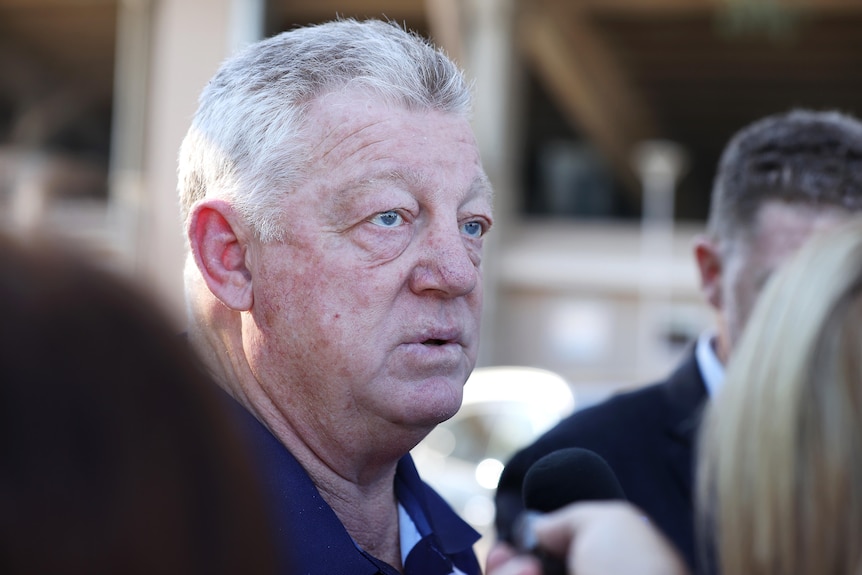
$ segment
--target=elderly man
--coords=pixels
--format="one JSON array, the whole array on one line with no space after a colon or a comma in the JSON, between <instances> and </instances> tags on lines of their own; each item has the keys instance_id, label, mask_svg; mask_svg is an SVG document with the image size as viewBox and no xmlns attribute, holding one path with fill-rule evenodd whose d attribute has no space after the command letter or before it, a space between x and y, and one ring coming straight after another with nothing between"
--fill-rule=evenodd
<instances>
[{"instance_id":1,"label":"elderly man","mask_svg":"<svg viewBox=\"0 0 862 575\"><path fill-rule=\"evenodd\" d=\"M595 451L609 462L630 501L641 507L679 549L696 572L699 568L694 535L692 494L694 446L702 408L722 384L723 367L738 339L764 283L815 231L831 228L862 210L862 123L840 113L799 110L765 118L741 130L729 143L722 156L714 185L707 234L696 243L695 254L706 299L717 313L717 333L704 334L672 375L665 381L611 398L603 403L571 415L511 459L501 477L496 497L498 530L505 536L522 507L521 492L525 473L536 460L557 449L577 446Z\"/></svg>"},{"instance_id":2,"label":"elderly man","mask_svg":"<svg viewBox=\"0 0 862 575\"><path fill-rule=\"evenodd\" d=\"M479 537L419 478L408 452L436 426L459 410L463 385L476 361L482 293L482 243L492 223L491 192L469 123L470 93L460 71L440 51L394 24L343 20L289 31L256 44L225 62L206 88L180 154L179 190L189 249L186 272L190 340L217 381L240 406L268 487L285 573L346 574L422 574L479 573L472 545Z\"/></svg>"}]
</instances>

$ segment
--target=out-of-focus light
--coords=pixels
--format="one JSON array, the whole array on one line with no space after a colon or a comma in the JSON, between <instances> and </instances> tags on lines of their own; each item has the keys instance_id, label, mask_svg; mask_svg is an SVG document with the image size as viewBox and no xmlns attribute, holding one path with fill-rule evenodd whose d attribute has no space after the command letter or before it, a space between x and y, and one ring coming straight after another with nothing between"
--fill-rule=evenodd
<instances>
[{"instance_id":1,"label":"out-of-focus light","mask_svg":"<svg viewBox=\"0 0 862 575\"><path fill-rule=\"evenodd\" d=\"M484 488L491 490L496 488L501 474L504 467L503 463L496 459L489 458L483 460L476 466L475 477L478 484Z\"/></svg>"},{"instance_id":2,"label":"out-of-focus light","mask_svg":"<svg viewBox=\"0 0 862 575\"><path fill-rule=\"evenodd\" d=\"M477 404L497 403L517 405L524 418L528 419L533 427L532 437L536 437L575 409L575 397L571 388L563 377L553 372L538 368L519 366L496 366L478 368L474 370L464 386L462 414L469 413L469 406Z\"/></svg>"},{"instance_id":3,"label":"out-of-focus light","mask_svg":"<svg viewBox=\"0 0 862 575\"><path fill-rule=\"evenodd\" d=\"M490 526L494 519L494 505L492 499L486 495L474 495L467 500L462 510L462 515L466 521L475 527L481 527Z\"/></svg>"},{"instance_id":4,"label":"out-of-focus light","mask_svg":"<svg viewBox=\"0 0 862 575\"><path fill-rule=\"evenodd\" d=\"M453 432L444 426L438 426L424 439L424 446L428 448L439 456L446 457L452 454L456 446L457 440Z\"/></svg>"}]
</instances>

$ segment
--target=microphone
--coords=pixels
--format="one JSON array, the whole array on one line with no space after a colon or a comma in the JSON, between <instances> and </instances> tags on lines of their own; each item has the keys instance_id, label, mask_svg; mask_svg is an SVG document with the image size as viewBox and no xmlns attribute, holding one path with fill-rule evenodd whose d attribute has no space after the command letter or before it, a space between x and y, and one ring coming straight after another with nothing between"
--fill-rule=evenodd
<instances>
[{"instance_id":1,"label":"microphone","mask_svg":"<svg viewBox=\"0 0 862 575\"><path fill-rule=\"evenodd\" d=\"M533 532L532 523L538 513L550 512L580 501L615 500L626 499L623 489L608 463L595 452L581 448L574 447L557 450L541 458L529 468L525 475L522 493L524 505L527 510L516 522L513 531L515 545L520 551L533 554L541 560L543 575L565 575L565 562L544 552L539 546Z\"/></svg>"},{"instance_id":2,"label":"microphone","mask_svg":"<svg viewBox=\"0 0 862 575\"><path fill-rule=\"evenodd\" d=\"M575 502L582 501L613 500L626 499L623 489L609 464L600 456L594 452L583 448L572 447L555 451L541 458L529 468L525 476L522 492L525 509L543 512L550 512Z\"/></svg>"}]
</instances>

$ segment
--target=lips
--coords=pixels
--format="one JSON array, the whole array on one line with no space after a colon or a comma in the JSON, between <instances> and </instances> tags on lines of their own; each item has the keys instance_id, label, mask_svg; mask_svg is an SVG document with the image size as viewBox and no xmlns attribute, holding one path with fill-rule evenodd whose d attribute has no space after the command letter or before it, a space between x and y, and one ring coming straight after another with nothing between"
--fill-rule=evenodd
<instances>
[{"instance_id":1,"label":"lips","mask_svg":"<svg viewBox=\"0 0 862 575\"><path fill-rule=\"evenodd\" d=\"M462 339L460 330L453 328L434 328L425 331L415 338L410 341L410 343L418 343L430 347L438 347L450 344L455 344L462 345Z\"/></svg>"},{"instance_id":2,"label":"lips","mask_svg":"<svg viewBox=\"0 0 862 575\"><path fill-rule=\"evenodd\" d=\"M432 327L415 331L404 339L400 349L401 356L399 362L407 377L418 380L423 380L428 377L442 376L449 382L457 380L464 374L465 366L471 363L475 351L469 343L472 338L459 328Z\"/></svg>"}]
</instances>

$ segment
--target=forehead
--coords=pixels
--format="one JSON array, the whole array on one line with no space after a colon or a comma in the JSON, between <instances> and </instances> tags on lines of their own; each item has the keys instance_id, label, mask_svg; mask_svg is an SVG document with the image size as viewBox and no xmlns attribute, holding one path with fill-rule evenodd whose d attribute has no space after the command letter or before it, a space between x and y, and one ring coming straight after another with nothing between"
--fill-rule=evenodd
<instances>
[{"instance_id":1,"label":"forehead","mask_svg":"<svg viewBox=\"0 0 862 575\"><path fill-rule=\"evenodd\" d=\"M843 208L835 206L828 206L770 200L764 203L759 210L752 231L747 241L740 248L749 262L761 268L764 273L770 273L798 250L812 235L832 228L848 219L852 213Z\"/></svg>"},{"instance_id":2,"label":"forehead","mask_svg":"<svg viewBox=\"0 0 862 575\"><path fill-rule=\"evenodd\" d=\"M385 102L381 97L358 90L343 89L322 96L310 103L306 116L307 124L305 135L310 152L309 171L321 170L329 176L340 176L367 179L389 176L396 172L400 177L415 180L468 176L472 179L484 180L478 149L468 120L462 116L437 110L415 110Z\"/></svg>"}]
</instances>

